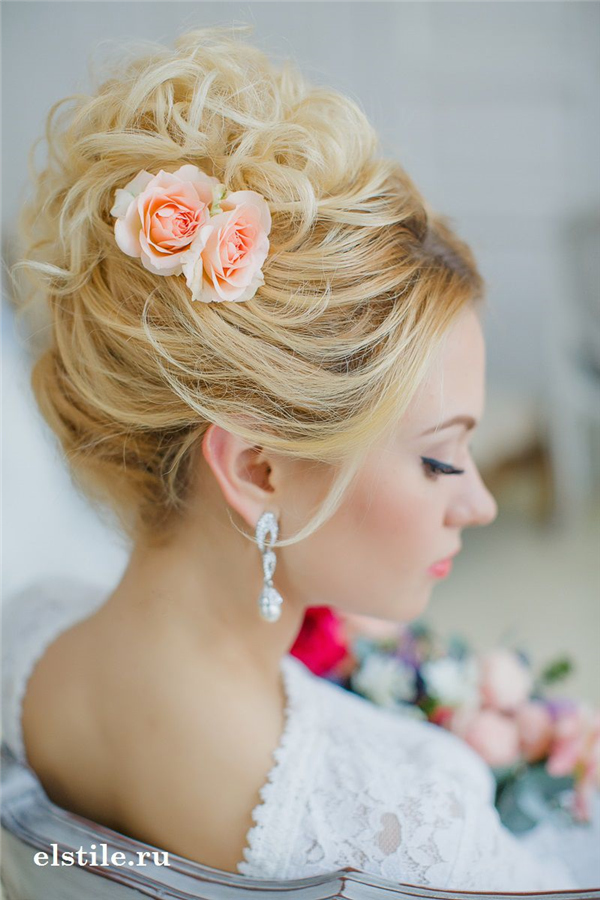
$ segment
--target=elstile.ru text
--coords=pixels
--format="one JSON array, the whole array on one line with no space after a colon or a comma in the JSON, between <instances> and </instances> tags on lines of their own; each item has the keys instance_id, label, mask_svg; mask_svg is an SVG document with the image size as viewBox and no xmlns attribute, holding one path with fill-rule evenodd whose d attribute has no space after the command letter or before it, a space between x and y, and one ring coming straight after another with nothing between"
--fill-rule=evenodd
<instances>
[{"instance_id":1,"label":"elstile.ru text","mask_svg":"<svg viewBox=\"0 0 600 900\"><path fill-rule=\"evenodd\" d=\"M95 867L122 866L146 866L146 857L150 858L150 863L159 866L169 866L168 851L139 851L131 854L138 857L137 863L133 858L128 860L126 854L120 851L115 851L109 854L107 843L102 843L98 845L91 843L89 850L81 847L76 850L67 850L59 851L57 843L52 843L51 862L49 853L43 851L37 852L34 856L34 863L39 866L71 866L75 865Z\"/></svg>"}]
</instances>

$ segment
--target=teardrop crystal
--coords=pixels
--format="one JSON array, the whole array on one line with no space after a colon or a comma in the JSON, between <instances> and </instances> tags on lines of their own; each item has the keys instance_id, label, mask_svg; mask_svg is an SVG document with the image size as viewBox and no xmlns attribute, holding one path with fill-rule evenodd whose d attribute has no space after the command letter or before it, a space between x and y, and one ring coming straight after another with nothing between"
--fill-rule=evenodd
<instances>
[{"instance_id":1,"label":"teardrop crystal","mask_svg":"<svg viewBox=\"0 0 600 900\"><path fill-rule=\"evenodd\" d=\"M259 599L259 608L261 616L265 621L274 622L280 618L283 600L275 588L269 585L265 585Z\"/></svg>"}]
</instances>

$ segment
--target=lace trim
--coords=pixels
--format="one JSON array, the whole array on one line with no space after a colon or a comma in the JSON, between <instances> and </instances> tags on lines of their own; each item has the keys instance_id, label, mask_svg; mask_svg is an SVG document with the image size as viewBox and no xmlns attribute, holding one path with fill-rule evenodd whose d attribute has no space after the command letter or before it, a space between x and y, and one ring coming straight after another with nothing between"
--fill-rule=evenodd
<instances>
[{"instance_id":1,"label":"lace trim","mask_svg":"<svg viewBox=\"0 0 600 900\"><path fill-rule=\"evenodd\" d=\"M106 590L90 584L57 577L34 583L17 592L11 599L7 600L2 611L3 675L3 728L5 741L21 763L31 768L24 745L22 722L22 709L27 686L35 667L48 648L64 631L90 615L103 602Z\"/></svg>"},{"instance_id":2,"label":"lace trim","mask_svg":"<svg viewBox=\"0 0 600 900\"><path fill-rule=\"evenodd\" d=\"M307 783L315 762L315 745L320 731L313 725L319 697L315 692L311 702L307 702L305 692L313 675L301 662L290 654L282 658L280 668L282 674L287 701L284 711L284 726L280 740L272 755L274 762L259 793L260 800L251 813L254 824L248 832L242 860L237 865L237 874L264 878L285 878L300 821L303 804L310 793Z\"/></svg>"}]
</instances>

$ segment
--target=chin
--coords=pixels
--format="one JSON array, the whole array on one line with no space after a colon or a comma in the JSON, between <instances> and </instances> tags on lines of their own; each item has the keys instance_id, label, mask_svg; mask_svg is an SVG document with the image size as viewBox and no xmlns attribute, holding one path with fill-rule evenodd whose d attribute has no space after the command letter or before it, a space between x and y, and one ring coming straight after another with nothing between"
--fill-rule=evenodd
<instances>
[{"instance_id":1,"label":"chin","mask_svg":"<svg viewBox=\"0 0 600 900\"><path fill-rule=\"evenodd\" d=\"M395 609L395 614L394 618L399 618L401 622L410 622L420 617L425 612L429 605L432 589L430 586L427 590L420 592L415 592L414 598L411 603L406 603L399 611Z\"/></svg>"}]
</instances>

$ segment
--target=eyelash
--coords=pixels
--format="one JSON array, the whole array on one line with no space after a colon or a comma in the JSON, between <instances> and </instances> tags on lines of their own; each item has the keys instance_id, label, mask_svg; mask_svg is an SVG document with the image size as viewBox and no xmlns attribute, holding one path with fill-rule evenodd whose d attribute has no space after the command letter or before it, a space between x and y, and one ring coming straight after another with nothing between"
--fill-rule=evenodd
<instances>
[{"instance_id":1,"label":"eyelash","mask_svg":"<svg viewBox=\"0 0 600 900\"><path fill-rule=\"evenodd\" d=\"M465 469L457 469L450 465L431 458L421 457L424 466L429 475L434 476L439 474L448 475L459 475L464 473Z\"/></svg>"}]
</instances>

